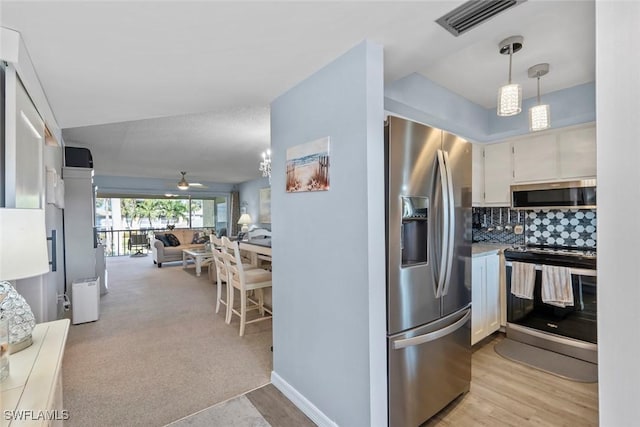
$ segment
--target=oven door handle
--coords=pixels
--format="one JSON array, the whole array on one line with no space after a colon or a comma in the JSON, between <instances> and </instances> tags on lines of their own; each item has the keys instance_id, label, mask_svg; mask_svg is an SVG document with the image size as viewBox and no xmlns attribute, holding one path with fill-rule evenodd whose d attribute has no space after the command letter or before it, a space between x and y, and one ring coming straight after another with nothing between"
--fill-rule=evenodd
<instances>
[{"instance_id":1,"label":"oven door handle","mask_svg":"<svg viewBox=\"0 0 640 427\"><path fill-rule=\"evenodd\" d=\"M570 274L573 275L579 275L586 276L597 277L597 270L592 269L570 268ZM542 265L540 264L536 264L535 267L536 270L542 270ZM512 261L506 261L505 265L508 267L512 267Z\"/></svg>"}]
</instances>

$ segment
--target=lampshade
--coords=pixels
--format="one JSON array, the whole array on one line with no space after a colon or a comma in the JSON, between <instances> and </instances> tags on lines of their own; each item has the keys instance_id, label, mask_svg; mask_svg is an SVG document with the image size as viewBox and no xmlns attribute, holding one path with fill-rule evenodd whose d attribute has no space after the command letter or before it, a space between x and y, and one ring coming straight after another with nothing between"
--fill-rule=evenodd
<instances>
[{"instance_id":1,"label":"lampshade","mask_svg":"<svg viewBox=\"0 0 640 427\"><path fill-rule=\"evenodd\" d=\"M243 233L247 233L248 231L248 226L252 221L250 215L245 213L241 215L237 223L242 225L241 232Z\"/></svg>"},{"instance_id":2,"label":"lampshade","mask_svg":"<svg viewBox=\"0 0 640 427\"><path fill-rule=\"evenodd\" d=\"M49 266L46 231L45 226L45 212L41 209L22 209L0 208L0 280L14 280L41 275L49 272Z\"/></svg>"},{"instance_id":3,"label":"lampshade","mask_svg":"<svg viewBox=\"0 0 640 427\"><path fill-rule=\"evenodd\" d=\"M9 352L14 353L31 345L32 341L31 333L35 324L34 316L28 304L20 294L6 281L26 278L44 274L49 271L49 267L45 221L45 212L41 209L24 209L0 208L0 292L3 296L0 302L0 314L9 320Z\"/></svg>"},{"instance_id":4,"label":"lampshade","mask_svg":"<svg viewBox=\"0 0 640 427\"><path fill-rule=\"evenodd\" d=\"M247 225L251 223L252 221L250 215L245 213L241 215L237 223L241 225Z\"/></svg>"}]
</instances>

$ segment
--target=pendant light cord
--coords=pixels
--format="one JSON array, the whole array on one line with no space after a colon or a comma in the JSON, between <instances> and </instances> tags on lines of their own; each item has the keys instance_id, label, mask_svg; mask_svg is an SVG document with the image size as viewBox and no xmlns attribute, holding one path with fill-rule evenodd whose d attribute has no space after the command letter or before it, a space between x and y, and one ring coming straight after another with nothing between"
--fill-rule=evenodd
<instances>
[{"instance_id":1,"label":"pendant light cord","mask_svg":"<svg viewBox=\"0 0 640 427\"><path fill-rule=\"evenodd\" d=\"M512 58L513 48L513 44L510 44L509 47L509 69L508 80L508 84L511 84L512 76Z\"/></svg>"},{"instance_id":2,"label":"pendant light cord","mask_svg":"<svg viewBox=\"0 0 640 427\"><path fill-rule=\"evenodd\" d=\"M539 106L541 104L540 89L540 76L538 73L537 80L537 102Z\"/></svg>"}]
</instances>

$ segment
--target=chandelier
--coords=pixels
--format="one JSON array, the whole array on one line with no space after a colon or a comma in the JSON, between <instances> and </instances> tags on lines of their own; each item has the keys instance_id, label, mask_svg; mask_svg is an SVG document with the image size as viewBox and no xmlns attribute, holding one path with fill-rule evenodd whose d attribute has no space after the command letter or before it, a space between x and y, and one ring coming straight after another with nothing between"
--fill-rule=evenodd
<instances>
[{"instance_id":1,"label":"chandelier","mask_svg":"<svg viewBox=\"0 0 640 427\"><path fill-rule=\"evenodd\" d=\"M262 160L259 165L259 169L262 173L263 178L264 177L268 177L269 178L269 182L271 185L271 152L269 148L267 151L262 153Z\"/></svg>"}]
</instances>

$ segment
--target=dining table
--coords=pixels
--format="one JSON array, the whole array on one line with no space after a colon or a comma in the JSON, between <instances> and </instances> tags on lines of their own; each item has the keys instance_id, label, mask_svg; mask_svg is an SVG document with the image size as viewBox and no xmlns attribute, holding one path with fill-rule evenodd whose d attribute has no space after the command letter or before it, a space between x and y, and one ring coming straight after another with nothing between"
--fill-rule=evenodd
<instances>
[{"instance_id":1,"label":"dining table","mask_svg":"<svg viewBox=\"0 0 640 427\"><path fill-rule=\"evenodd\" d=\"M247 240L239 241L239 249L248 252L250 259L251 264L255 266L259 266L259 261L262 260L271 262L272 251L271 244L271 238L260 238L256 239L251 239Z\"/></svg>"}]
</instances>

